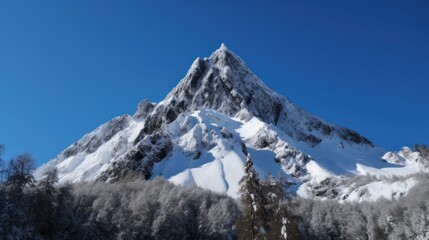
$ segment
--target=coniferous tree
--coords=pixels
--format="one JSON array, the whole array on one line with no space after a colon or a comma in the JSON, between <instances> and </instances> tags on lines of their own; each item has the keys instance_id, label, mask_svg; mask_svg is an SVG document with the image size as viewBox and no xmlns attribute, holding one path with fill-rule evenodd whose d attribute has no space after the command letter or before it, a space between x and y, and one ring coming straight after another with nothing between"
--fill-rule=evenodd
<instances>
[{"instance_id":1,"label":"coniferous tree","mask_svg":"<svg viewBox=\"0 0 429 240\"><path fill-rule=\"evenodd\" d=\"M284 191L282 183L282 179L275 179L270 175L262 182L263 192L267 202L266 208L270 217L268 222L269 230L267 234L267 239L287 239L287 224L288 220L286 210L283 206L284 196Z\"/></svg>"},{"instance_id":2,"label":"coniferous tree","mask_svg":"<svg viewBox=\"0 0 429 240\"><path fill-rule=\"evenodd\" d=\"M71 233L74 231L77 231L77 229L72 229L74 228L73 223L74 218L73 213L73 202L72 187L70 184L66 184L58 188L56 199L56 203L54 211L54 229L53 233L54 239L72 239Z\"/></svg>"},{"instance_id":3,"label":"coniferous tree","mask_svg":"<svg viewBox=\"0 0 429 240\"><path fill-rule=\"evenodd\" d=\"M1 236L5 235L4 230L4 226L7 220L7 217L5 213L6 207L6 191L3 177L3 173L5 172L4 166L4 162L2 158L3 150L4 150L4 146L0 144L0 191L0 236Z\"/></svg>"},{"instance_id":4,"label":"coniferous tree","mask_svg":"<svg viewBox=\"0 0 429 240\"><path fill-rule=\"evenodd\" d=\"M34 161L30 154L24 154L19 156L15 159L9 162L8 177L6 181L5 193L6 193L5 205L0 217L1 229L1 234L4 239L31 239L34 235L33 229L29 221L28 214L31 204L31 200L28 194L29 186L32 186L34 179L30 172L32 170Z\"/></svg>"},{"instance_id":5,"label":"coniferous tree","mask_svg":"<svg viewBox=\"0 0 429 240\"><path fill-rule=\"evenodd\" d=\"M274 240L280 239L282 240L301 239L298 226L298 218L291 213L291 210L296 206L290 200L291 197L287 195L287 189L293 184L287 180L281 172L279 178L275 178L270 175L262 182L263 192L267 202L266 208L268 215L268 226L267 239Z\"/></svg>"},{"instance_id":6,"label":"coniferous tree","mask_svg":"<svg viewBox=\"0 0 429 240\"><path fill-rule=\"evenodd\" d=\"M2 156L3 156L4 149L5 149L4 145L0 144L0 188L3 185L5 176L5 170L6 172L5 165L6 165L4 160Z\"/></svg>"},{"instance_id":7,"label":"coniferous tree","mask_svg":"<svg viewBox=\"0 0 429 240\"><path fill-rule=\"evenodd\" d=\"M55 185L57 182L57 169L52 169L45 174L41 180L37 183L37 187L35 189L32 193L32 203L30 217L32 223L35 228L35 230L43 236L50 238L52 238L55 229L54 227L56 220L54 215L56 206L56 198L58 194L58 191Z\"/></svg>"},{"instance_id":8,"label":"coniferous tree","mask_svg":"<svg viewBox=\"0 0 429 240\"><path fill-rule=\"evenodd\" d=\"M7 179L7 183L6 181L7 186L14 189L14 191L21 192L25 189L24 188L30 185L34 182L34 177L32 176L31 171L33 168L34 161L31 155L27 153L20 155L15 159L11 160L9 164L9 169Z\"/></svg>"},{"instance_id":9,"label":"coniferous tree","mask_svg":"<svg viewBox=\"0 0 429 240\"><path fill-rule=\"evenodd\" d=\"M245 173L243 177L239 182L240 186L241 201L242 207L242 216L238 222L239 235L239 239L265 239L267 230L267 212L265 208L266 204L266 200L263 194L262 187L257 173L253 167L253 162L249 153L247 157L244 168Z\"/></svg>"}]
</instances>

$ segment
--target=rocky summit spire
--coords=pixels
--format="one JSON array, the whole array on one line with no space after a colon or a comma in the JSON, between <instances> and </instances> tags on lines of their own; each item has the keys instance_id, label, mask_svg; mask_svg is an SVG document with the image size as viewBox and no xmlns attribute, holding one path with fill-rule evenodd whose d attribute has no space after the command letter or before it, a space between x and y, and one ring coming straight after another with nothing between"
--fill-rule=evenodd
<instances>
[{"instance_id":1,"label":"rocky summit spire","mask_svg":"<svg viewBox=\"0 0 429 240\"><path fill-rule=\"evenodd\" d=\"M229 49L226 45L225 43L221 43L220 47L216 50L213 52L211 56L216 55L218 55L222 53L226 53L227 52L232 53L236 56L233 52L229 50Z\"/></svg>"},{"instance_id":2,"label":"rocky summit spire","mask_svg":"<svg viewBox=\"0 0 429 240\"><path fill-rule=\"evenodd\" d=\"M220 47L215 51L213 52L209 58L217 67L221 68L228 67L235 71L240 70L247 72L251 72L249 68L241 58L227 47L223 42Z\"/></svg>"},{"instance_id":3,"label":"rocky summit spire","mask_svg":"<svg viewBox=\"0 0 429 240\"><path fill-rule=\"evenodd\" d=\"M322 137L334 134L345 140L372 145L370 141L353 131L333 126L307 113L293 103L287 98L276 93L268 87L253 73L239 56L227 48L225 44L221 44L220 48L213 52L209 58L198 58L194 61L186 75L179 83L155 109L149 114L142 132L143 135L152 134L166 124L173 122L181 113L204 109L211 109L232 117L248 119L254 116L267 123L275 125L281 129L291 137L309 143L314 146L322 142Z\"/></svg>"},{"instance_id":4,"label":"rocky summit spire","mask_svg":"<svg viewBox=\"0 0 429 240\"><path fill-rule=\"evenodd\" d=\"M219 49L222 50L228 50L228 49L225 43L221 43L221 45Z\"/></svg>"},{"instance_id":5,"label":"rocky summit spire","mask_svg":"<svg viewBox=\"0 0 429 240\"><path fill-rule=\"evenodd\" d=\"M155 109L148 118L145 124L144 133L149 134L156 130L163 125L174 121L180 113L187 111L192 111L202 109L212 109L229 116L234 116L240 111L244 109L251 114L268 122L276 124L280 118L283 103L289 101L284 97L282 97L270 89L254 74L250 70L244 62L234 53L223 44L208 58L198 58L194 61L186 75L179 83Z\"/></svg>"}]
</instances>

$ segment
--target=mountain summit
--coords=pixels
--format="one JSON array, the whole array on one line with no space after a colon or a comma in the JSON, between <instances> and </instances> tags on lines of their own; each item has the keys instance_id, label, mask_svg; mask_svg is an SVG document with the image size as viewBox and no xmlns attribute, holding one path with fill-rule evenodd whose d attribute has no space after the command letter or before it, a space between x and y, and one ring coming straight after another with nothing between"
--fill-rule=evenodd
<instances>
[{"instance_id":1,"label":"mountain summit","mask_svg":"<svg viewBox=\"0 0 429 240\"><path fill-rule=\"evenodd\" d=\"M58 169L60 182L90 181L94 180L113 181L126 177L141 175L148 179L158 176L164 177L177 184L186 185L194 185L235 196L238 192L238 182L243 174L243 166L247 153L251 154L257 170L262 176L281 172L288 175L297 185L297 193L303 196L318 195L334 198L348 196L348 192L323 192L317 191L318 186L327 179L335 179L340 175L346 173L358 174L371 168L382 169L396 166L381 159L385 151L354 131L328 123L304 111L287 98L276 93L263 83L238 56L223 44L208 58L197 58L192 64L186 75L170 93L160 103L153 103L145 99L138 104L138 108L134 116L125 115L112 119L67 148L55 158L36 170L35 176L39 177L48 169L54 167Z\"/></svg>"},{"instance_id":2,"label":"mountain summit","mask_svg":"<svg viewBox=\"0 0 429 240\"><path fill-rule=\"evenodd\" d=\"M374 146L369 140L350 130L332 126L306 113L285 97L276 93L264 84L247 66L238 56L227 48L224 44L209 57L204 59L197 58L192 65L187 74L179 83L155 109L149 116L143 130L145 134L151 134L162 126L175 120L181 113L203 109L211 109L226 115L243 119L248 119L254 116L269 124L274 124L295 139L315 145L319 144L323 137L338 134L343 140Z\"/></svg>"}]
</instances>

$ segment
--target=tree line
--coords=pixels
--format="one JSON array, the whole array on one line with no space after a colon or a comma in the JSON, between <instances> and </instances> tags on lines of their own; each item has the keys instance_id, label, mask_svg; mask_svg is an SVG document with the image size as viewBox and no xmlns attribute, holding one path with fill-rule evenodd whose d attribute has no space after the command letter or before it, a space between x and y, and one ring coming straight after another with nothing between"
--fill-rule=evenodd
<instances>
[{"instance_id":1,"label":"tree line","mask_svg":"<svg viewBox=\"0 0 429 240\"><path fill-rule=\"evenodd\" d=\"M336 239L345 240L349 239L356 240L379 240L383 239L398 240L416 239L420 240L429 239L429 174L422 172L409 177L415 178L416 184L406 195L394 200L380 199L374 202L339 202L335 200L324 200L304 199L296 197L286 197L284 193L288 186L280 179L260 181L256 172L252 167L253 163L249 154L245 166L245 175L241 181L241 200L240 205L242 210L242 214L237 224L240 231L239 239L308 239L323 240ZM429 162L429 149L424 145L416 144L413 150L419 153L424 162ZM359 179L366 178L371 181L372 176L360 176Z\"/></svg>"},{"instance_id":2,"label":"tree line","mask_svg":"<svg viewBox=\"0 0 429 240\"><path fill-rule=\"evenodd\" d=\"M10 161L9 166L1 171L5 173L0 185L0 239L155 239L237 239L238 232L234 225L241 213L235 200L225 195L218 194L198 188L186 188L175 185L161 178L148 181L137 178L130 178L113 184L101 182L58 185L57 180L57 174L55 168L47 172L40 180L36 181L31 174L33 159L29 154L23 154Z\"/></svg>"},{"instance_id":3,"label":"tree line","mask_svg":"<svg viewBox=\"0 0 429 240\"><path fill-rule=\"evenodd\" d=\"M6 168L0 154L0 239L169 239L289 239L429 239L429 211L429 174L419 174L414 177L419 181L408 194L395 201L381 200L376 202L346 203L330 200L323 201L293 197L287 191L290 184L284 176L276 177L269 176L261 180L253 167L253 161L248 153L244 167L245 173L240 182L240 198L235 199L195 187L190 188L177 186L161 178L145 180L135 176L129 176L115 183L95 182L58 185L56 169L52 169L36 182L31 173L34 161L30 154L22 154L11 160ZM421 151L428 148L418 146ZM4 148L0 144L0 153Z\"/></svg>"}]
</instances>

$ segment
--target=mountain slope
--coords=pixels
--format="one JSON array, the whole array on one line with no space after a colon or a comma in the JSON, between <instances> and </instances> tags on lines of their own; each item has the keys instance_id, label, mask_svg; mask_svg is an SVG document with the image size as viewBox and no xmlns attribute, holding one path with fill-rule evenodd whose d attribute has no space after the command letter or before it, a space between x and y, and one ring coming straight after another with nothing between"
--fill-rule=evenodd
<instances>
[{"instance_id":1,"label":"mountain slope","mask_svg":"<svg viewBox=\"0 0 429 240\"><path fill-rule=\"evenodd\" d=\"M385 151L354 131L328 123L304 111L287 98L276 93L264 84L247 66L238 56L223 45L208 58L196 59L186 75L164 100L157 104L145 100L140 103L134 116L123 115L104 124L69 147L48 163L36 170L35 175L39 178L48 168L57 167L61 182L98 180L115 181L128 176L139 174L147 178L162 176L178 184L187 185L195 185L215 191L227 193L235 197L238 191L238 181L243 174L243 165L247 151L251 154L258 172L263 176L269 173L277 175L280 171L290 175L291 179L296 182L298 194L305 196L316 195L335 198L341 194L321 194L313 189L327 179L340 179L339 175L348 173L359 174L367 167L377 169L402 167L397 163L380 159Z\"/></svg>"}]
</instances>

